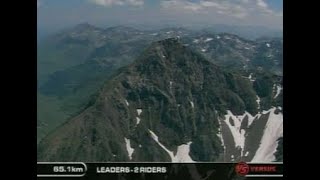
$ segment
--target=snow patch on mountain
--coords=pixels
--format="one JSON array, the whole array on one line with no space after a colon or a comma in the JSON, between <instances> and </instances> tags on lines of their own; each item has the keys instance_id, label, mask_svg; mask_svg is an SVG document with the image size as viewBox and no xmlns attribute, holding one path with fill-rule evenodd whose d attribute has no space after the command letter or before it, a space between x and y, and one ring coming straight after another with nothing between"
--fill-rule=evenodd
<instances>
[{"instance_id":1,"label":"snow patch on mountain","mask_svg":"<svg viewBox=\"0 0 320 180\"><path fill-rule=\"evenodd\" d=\"M176 155L174 155L174 153L166 148L161 142L160 144L158 137L153 131L149 130L148 130L151 135L152 139L161 147L167 152L170 157L172 162L195 162L192 159L189 154L190 150L190 146L192 142L188 142L187 144L183 144L179 146L178 146Z\"/></svg>"},{"instance_id":2,"label":"snow patch on mountain","mask_svg":"<svg viewBox=\"0 0 320 180\"><path fill-rule=\"evenodd\" d=\"M168 153L173 163L174 157L173 152L172 152L165 147L161 142L160 144L158 137L153 131L149 130L148 130L151 135L152 139L163 149Z\"/></svg>"},{"instance_id":3,"label":"snow patch on mountain","mask_svg":"<svg viewBox=\"0 0 320 180\"><path fill-rule=\"evenodd\" d=\"M246 116L248 119L248 126L246 127L249 127L257 116L256 114L256 116L252 116L249 112L245 111L246 112L242 115L239 115L235 117L238 118L241 123Z\"/></svg>"},{"instance_id":4,"label":"snow patch on mountain","mask_svg":"<svg viewBox=\"0 0 320 180\"><path fill-rule=\"evenodd\" d=\"M251 125L255 118L260 116L258 113L256 116L252 116L251 114L246 111L245 114L248 118L248 127Z\"/></svg>"},{"instance_id":5,"label":"snow patch on mountain","mask_svg":"<svg viewBox=\"0 0 320 180\"><path fill-rule=\"evenodd\" d=\"M271 111L269 110L264 110L263 109L262 114L264 114L264 115L269 113Z\"/></svg>"},{"instance_id":6,"label":"snow patch on mountain","mask_svg":"<svg viewBox=\"0 0 320 180\"><path fill-rule=\"evenodd\" d=\"M137 109L138 116L140 116L141 112L142 114L142 109Z\"/></svg>"},{"instance_id":7,"label":"snow patch on mountain","mask_svg":"<svg viewBox=\"0 0 320 180\"><path fill-rule=\"evenodd\" d=\"M240 148L244 149L245 136L245 130L241 129L241 131L240 132L241 123L242 119L238 119L229 109L227 112L227 115L225 115L225 122L228 126L232 134L235 144L236 147L242 147ZM232 125L230 122L231 120L233 123Z\"/></svg>"},{"instance_id":8,"label":"snow patch on mountain","mask_svg":"<svg viewBox=\"0 0 320 180\"><path fill-rule=\"evenodd\" d=\"M188 144L183 144L179 146L178 145L176 156L175 154L173 162L196 162L194 161L193 161L189 154L190 152L190 145L193 143L191 142L186 143Z\"/></svg>"},{"instance_id":9,"label":"snow patch on mountain","mask_svg":"<svg viewBox=\"0 0 320 180\"><path fill-rule=\"evenodd\" d=\"M213 40L213 38L206 38L204 42L208 42Z\"/></svg>"},{"instance_id":10,"label":"snow patch on mountain","mask_svg":"<svg viewBox=\"0 0 320 180\"><path fill-rule=\"evenodd\" d=\"M249 153L251 153L255 154L252 160L254 162L270 162L275 160L274 152L276 152L278 144L278 139L283 136L283 116L281 112L275 115L275 110L280 108L272 107L271 109L260 112L254 116L247 112L241 115L235 116L229 109L223 120L226 124L231 133L236 147L241 147L241 153L240 157L248 157L249 152L243 150L247 149L245 145L246 138L248 134L246 134L246 128L256 128L251 126L253 122L260 118L262 114L264 115L268 115L268 119L266 121L266 125L260 130L264 132L261 138L259 147L254 151ZM248 118L248 123L247 127L240 126L246 117ZM221 132L222 141L221 140L223 147L225 144L222 134L225 132ZM220 137L220 128L219 130L218 137ZM221 125L219 119L219 123L221 127Z\"/></svg>"},{"instance_id":11,"label":"snow patch on mountain","mask_svg":"<svg viewBox=\"0 0 320 180\"><path fill-rule=\"evenodd\" d=\"M248 78L251 82L252 82L256 81L252 78L252 73L251 72Z\"/></svg>"},{"instance_id":12,"label":"snow patch on mountain","mask_svg":"<svg viewBox=\"0 0 320 180\"><path fill-rule=\"evenodd\" d=\"M234 155L231 155L231 161L232 161L236 160L234 159Z\"/></svg>"},{"instance_id":13,"label":"snow patch on mountain","mask_svg":"<svg viewBox=\"0 0 320 180\"><path fill-rule=\"evenodd\" d=\"M225 154L226 149L224 141L222 134L221 127L221 121L218 119L219 126L217 135L221 141L221 145L223 146L224 152Z\"/></svg>"},{"instance_id":14,"label":"snow patch on mountain","mask_svg":"<svg viewBox=\"0 0 320 180\"><path fill-rule=\"evenodd\" d=\"M254 156L252 160L252 162L270 162L276 160L274 154L276 151L278 145L278 141L277 140L281 137L283 137L283 117L282 113L275 114L276 107L275 109L275 107L270 110L269 109L270 115L268 121L264 130L264 133L262 137L260 145Z\"/></svg>"},{"instance_id":15,"label":"snow patch on mountain","mask_svg":"<svg viewBox=\"0 0 320 180\"><path fill-rule=\"evenodd\" d=\"M201 50L202 52L206 52L207 50L203 48Z\"/></svg>"},{"instance_id":16,"label":"snow patch on mountain","mask_svg":"<svg viewBox=\"0 0 320 180\"><path fill-rule=\"evenodd\" d=\"M256 80L252 77L253 73L250 73L248 77L244 76L241 77L244 77L242 78L249 79L249 81L253 82ZM244 69L248 68L247 67L247 65L243 66ZM247 61L250 61L248 58Z\"/></svg>"},{"instance_id":17,"label":"snow patch on mountain","mask_svg":"<svg viewBox=\"0 0 320 180\"><path fill-rule=\"evenodd\" d=\"M136 124L137 126L140 122L142 120L138 117L136 117L136 121L137 119Z\"/></svg>"},{"instance_id":18,"label":"snow patch on mountain","mask_svg":"<svg viewBox=\"0 0 320 180\"><path fill-rule=\"evenodd\" d=\"M128 154L129 159L131 160L132 159L132 155L134 151L134 150L135 149L131 148L130 139L124 138L126 143L126 147Z\"/></svg>"},{"instance_id":19,"label":"snow patch on mountain","mask_svg":"<svg viewBox=\"0 0 320 180\"><path fill-rule=\"evenodd\" d=\"M190 101L191 107L194 108L194 104L193 101Z\"/></svg>"},{"instance_id":20,"label":"snow patch on mountain","mask_svg":"<svg viewBox=\"0 0 320 180\"><path fill-rule=\"evenodd\" d=\"M199 39L195 39L194 38L193 43L199 43Z\"/></svg>"},{"instance_id":21,"label":"snow patch on mountain","mask_svg":"<svg viewBox=\"0 0 320 180\"><path fill-rule=\"evenodd\" d=\"M257 109L260 110L260 102L261 100L259 96L257 94L256 97L257 98L256 101L258 105Z\"/></svg>"},{"instance_id":22,"label":"snow patch on mountain","mask_svg":"<svg viewBox=\"0 0 320 180\"><path fill-rule=\"evenodd\" d=\"M282 91L282 87L279 85L275 86L277 87L276 96L275 94L274 99L278 97L278 96L281 92Z\"/></svg>"}]
</instances>

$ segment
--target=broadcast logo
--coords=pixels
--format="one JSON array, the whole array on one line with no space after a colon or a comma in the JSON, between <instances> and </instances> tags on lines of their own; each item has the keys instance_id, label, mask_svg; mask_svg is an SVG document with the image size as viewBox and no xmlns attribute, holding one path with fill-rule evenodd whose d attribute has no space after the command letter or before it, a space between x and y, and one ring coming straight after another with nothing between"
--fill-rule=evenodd
<instances>
[{"instance_id":1,"label":"broadcast logo","mask_svg":"<svg viewBox=\"0 0 320 180\"><path fill-rule=\"evenodd\" d=\"M236 173L240 176L246 176L249 172L249 167L247 163L243 162L240 162L236 165L235 169Z\"/></svg>"}]
</instances>

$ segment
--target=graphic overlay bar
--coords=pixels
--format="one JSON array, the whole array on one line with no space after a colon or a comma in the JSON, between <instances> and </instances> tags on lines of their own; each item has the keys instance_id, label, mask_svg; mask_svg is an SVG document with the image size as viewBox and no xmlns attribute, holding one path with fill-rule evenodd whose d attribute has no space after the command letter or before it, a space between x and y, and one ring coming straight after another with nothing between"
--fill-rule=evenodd
<instances>
[{"instance_id":1,"label":"graphic overlay bar","mask_svg":"<svg viewBox=\"0 0 320 180\"><path fill-rule=\"evenodd\" d=\"M131 179L129 180L148 179L158 180L162 179L173 180L177 179L192 180L196 179L203 180L220 179L229 180L227 179L241 178L250 179L250 177L256 177L275 178L283 176L283 163L261 163L263 164L239 162L241 163L126 163L122 162L118 163L60 163L56 162L54 163L38 163L38 178L42 179L52 177L79 177L76 179L85 179L89 178L98 179Z\"/></svg>"},{"instance_id":2,"label":"graphic overlay bar","mask_svg":"<svg viewBox=\"0 0 320 180\"><path fill-rule=\"evenodd\" d=\"M87 169L87 165L85 163L77 162L38 162L37 165L37 177L83 177L86 173Z\"/></svg>"}]
</instances>

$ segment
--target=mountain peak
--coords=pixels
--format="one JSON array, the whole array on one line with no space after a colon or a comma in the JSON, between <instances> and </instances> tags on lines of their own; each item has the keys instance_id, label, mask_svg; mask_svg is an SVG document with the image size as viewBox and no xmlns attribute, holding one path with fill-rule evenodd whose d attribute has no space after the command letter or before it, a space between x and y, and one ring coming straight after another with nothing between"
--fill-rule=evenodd
<instances>
[{"instance_id":1,"label":"mountain peak","mask_svg":"<svg viewBox=\"0 0 320 180\"><path fill-rule=\"evenodd\" d=\"M115 26L107 28L106 31L121 32L139 32L139 30L132 27L120 25L116 26Z\"/></svg>"},{"instance_id":2,"label":"mountain peak","mask_svg":"<svg viewBox=\"0 0 320 180\"><path fill-rule=\"evenodd\" d=\"M198 60L202 60L207 61L202 55L197 53L198 52L193 51L182 43L179 37L173 37L173 38L169 38L155 42L151 45L147 51L145 51L145 55L147 55L146 59L152 59L155 57L159 57L155 59L162 60L166 60L167 62L171 61L172 62L177 63L190 60L193 61L197 59Z\"/></svg>"},{"instance_id":3,"label":"mountain peak","mask_svg":"<svg viewBox=\"0 0 320 180\"><path fill-rule=\"evenodd\" d=\"M183 44L181 43L179 38L177 37L171 37L173 38L169 38L155 42L158 44L166 46L176 45L180 45L179 46Z\"/></svg>"},{"instance_id":4,"label":"mountain peak","mask_svg":"<svg viewBox=\"0 0 320 180\"><path fill-rule=\"evenodd\" d=\"M188 77L198 73L204 68L210 71L215 71L219 68L212 63L205 59L202 55L195 51L194 51L181 43L179 38L169 38L164 40L158 41L150 45L150 46L136 61L134 65L137 72L144 75L157 79L157 76L168 76L173 77L181 73L183 73L178 76L184 77Z\"/></svg>"},{"instance_id":5,"label":"mountain peak","mask_svg":"<svg viewBox=\"0 0 320 180\"><path fill-rule=\"evenodd\" d=\"M144 53L140 59L143 61L143 64L148 62L149 63L155 61L160 61L164 63L166 61L175 61L179 59L175 57L180 54L185 54L185 48L178 38L169 38L163 40L157 41L151 44L147 50Z\"/></svg>"}]
</instances>

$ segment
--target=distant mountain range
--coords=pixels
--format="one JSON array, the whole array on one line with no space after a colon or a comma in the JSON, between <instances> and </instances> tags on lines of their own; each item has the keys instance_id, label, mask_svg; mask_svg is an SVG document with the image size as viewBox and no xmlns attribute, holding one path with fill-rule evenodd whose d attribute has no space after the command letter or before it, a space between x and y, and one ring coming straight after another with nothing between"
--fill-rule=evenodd
<instances>
[{"instance_id":1,"label":"distant mountain range","mask_svg":"<svg viewBox=\"0 0 320 180\"><path fill-rule=\"evenodd\" d=\"M255 26L243 25L241 26L237 25L217 24L207 25L209 24L204 25L203 23L181 24L175 22L171 22L166 21L166 23L161 23L157 22L153 24L148 23L144 22L143 24L133 23L129 23L124 26L126 26L135 28L140 30L147 31L156 31L160 29L170 28L177 27L181 27L192 30L197 31L208 31L216 33L225 33L234 34L247 39L254 40L262 37L277 38L283 38L283 29L276 29L264 26ZM44 27L40 26L38 29L38 35L39 39L42 39L49 35L61 30L61 27ZM101 24L97 27L114 27L120 25L110 24L110 22L107 24Z\"/></svg>"},{"instance_id":2,"label":"distant mountain range","mask_svg":"<svg viewBox=\"0 0 320 180\"><path fill-rule=\"evenodd\" d=\"M274 38L281 38L283 37L283 33L282 30L277 30L262 26L237 26L233 25L215 24L217 25L208 26L202 30L213 31L217 33L227 33L234 34L247 39L254 40L265 37Z\"/></svg>"},{"instance_id":3,"label":"distant mountain range","mask_svg":"<svg viewBox=\"0 0 320 180\"><path fill-rule=\"evenodd\" d=\"M75 70L79 73L86 72L88 67L97 67L110 69L116 69L130 63L149 45L155 41L173 37L179 37L184 44L198 51L207 57L211 61L217 65L238 71L245 71L258 68L270 71L279 75L282 75L282 63L283 59L282 54L282 39L278 38L268 39L263 39L255 41L246 40L235 35L225 33L217 34L211 33L207 31L193 31L182 28L173 28L163 29L156 31L142 31L132 28L121 26L114 27L106 29L101 29L88 24L80 24L80 25L49 37L38 45L38 76L39 84L45 89L51 89L50 84L58 84L57 79L62 78L66 81L73 81L77 84L80 84L74 79L69 80ZM67 85L70 82L62 82ZM60 91L65 88L59 87ZM92 76L90 73L86 76ZM49 88L44 87L49 86Z\"/></svg>"},{"instance_id":4,"label":"distant mountain range","mask_svg":"<svg viewBox=\"0 0 320 180\"><path fill-rule=\"evenodd\" d=\"M38 161L160 161L181 162L204 161L221 161L226 162L243 160L248 161L282 161L282 61L282 38L263 39L254 41L244 39L232 34L224 33L217 34L206 31L193 31L182 28L173 28L154 31L143 31L121 26L105 29L97 28L88 24L82 24L50 37L38 45L38 79L39 83L38 118L39 143L38 148ZM50 122L46 121L46 116L52 116L60 109L66 112L59 115L60 119L50 118ZM48 97L54 106L55 112L45 107Z\"/></svg>"}]
</instances>

